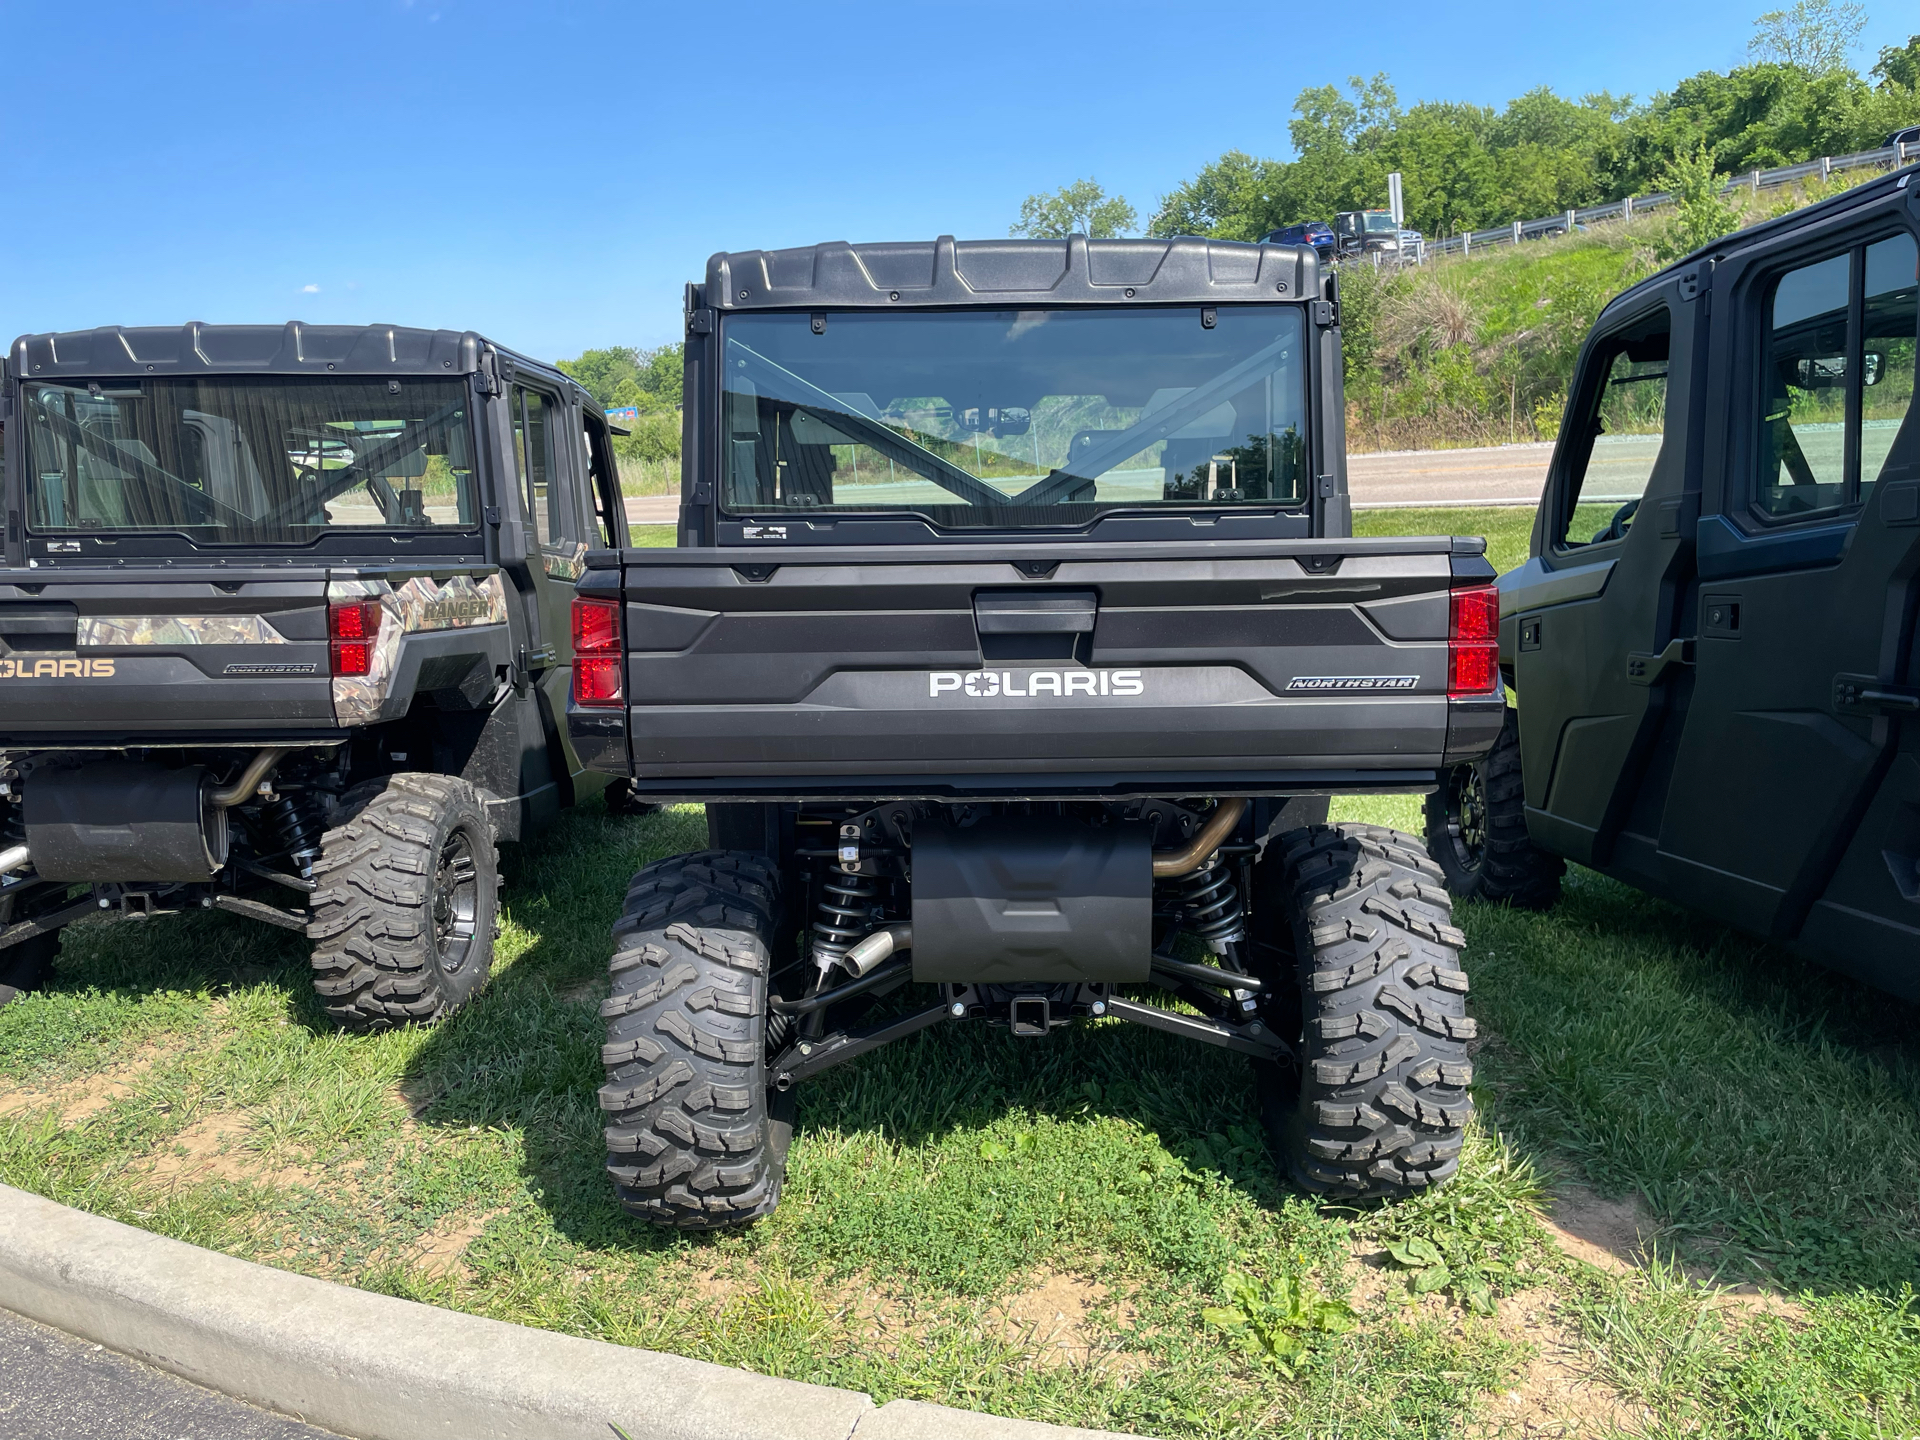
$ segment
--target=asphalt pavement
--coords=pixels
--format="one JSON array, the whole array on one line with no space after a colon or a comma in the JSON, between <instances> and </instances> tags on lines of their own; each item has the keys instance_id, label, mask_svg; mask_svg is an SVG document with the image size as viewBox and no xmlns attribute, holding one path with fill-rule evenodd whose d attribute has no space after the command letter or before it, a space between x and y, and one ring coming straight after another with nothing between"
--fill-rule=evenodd
<instances>
[{"instance_id":1,"label":"asphalt pavement","mask_svg":"<svg viewBox=\"0 0 1920 1440\"><path fill-rule=\"evenodd\" d=\"M213 1440L339 1440L334 1435L216 1393L93 1344L0 1310L0 1440Z\"/></svg>"},{"instance_id":2,"label":"asphalt pavement","mask_svg":"<svg viewBox=\"0 0 1920 1440\"><path fill-rule=\"evenodd\" d=\"M1349 488L1354 508L1408 508L1430 506L1532 506L1540 499L1553 445L1536 443L1454 450L1349 454L1348 463ZM1658 437L1608 437L1620 455L1598 454L1587 488L1596 500L1638 492L1658 445ZM672 524L677 521L678 496L628 497L626 504L630 524Z\"/></svg>"}]
</instances>

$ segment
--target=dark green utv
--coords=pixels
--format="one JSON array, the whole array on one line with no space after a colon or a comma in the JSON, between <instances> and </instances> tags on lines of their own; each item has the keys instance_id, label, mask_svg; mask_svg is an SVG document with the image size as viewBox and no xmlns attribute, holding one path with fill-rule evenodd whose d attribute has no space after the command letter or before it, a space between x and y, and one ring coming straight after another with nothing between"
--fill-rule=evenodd
<instances>
[{"instance_id":1,"label":"dark green utv","mask_svg":"<svg viewBox=\"0 0 1920 1440\"><path fill-rule=\"evenodd\" d=\"M1537 907L1554 899L1568 859L1708 913L1906 998L1920 998L1920 689L1915 650L1920 578L1920 422L1914 409L1920 169L1910 167L1804 210L1727 237L1628 290L1605 309L1584 349L1525 565L1500 579L1501 663L1519 701L1488 759L1457 768L1429 803L1429 839L1456 892Z\"/></svg>"}]
</instances>

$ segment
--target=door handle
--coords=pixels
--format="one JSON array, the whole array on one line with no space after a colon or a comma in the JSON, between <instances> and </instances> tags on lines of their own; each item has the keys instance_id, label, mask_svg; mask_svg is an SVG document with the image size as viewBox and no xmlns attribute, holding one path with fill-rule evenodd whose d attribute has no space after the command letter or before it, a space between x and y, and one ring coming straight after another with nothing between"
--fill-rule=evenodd
<instances>
[{"instance_id":1,"label":"door handle","mask_svg":"<svg viewBox=\"0 0 1920 1440\"><path fill-rule=\"evenodd\" d=\"M1641 686L1650 686L1658 682L1672 666L1692 666L1695 662L1695 641L1691 638L1675 638L1659 653L1630 652L1627 658L1627 676L1629 683Z\"/></svg>"},{"instance_id":2,"label":"door handle","mask_svg":"<svg viewBox=\"0 0 1920 1440\"><path fill-rule=\"evenodd\" d=\"M1907 715L1920 713L1920 689L1881 683L1876 676L1843 673L1834 677L1833 708L1839 713L1861 715Z\"/></svg>"}]
</instances>

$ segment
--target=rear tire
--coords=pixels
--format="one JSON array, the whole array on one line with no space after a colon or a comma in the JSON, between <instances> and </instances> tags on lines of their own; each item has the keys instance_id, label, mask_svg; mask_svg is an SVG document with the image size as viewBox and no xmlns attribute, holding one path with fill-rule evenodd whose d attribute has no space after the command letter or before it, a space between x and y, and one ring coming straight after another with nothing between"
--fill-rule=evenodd
<instances>
[{"instance_id":1,"label":"rear tire","mask_svg":"<svg viewBox=\"0 0 1920 1440\"><path fill-rule=\"evenodd\" d=\"M1456 898L1474 898L1531 910L1546 910L1559 899L1565 861L1532 845L1526 826L1517 711L1508 706L1498 740L1484 760L1448 771L1439 790L1425 798L1425 829L1430 853L1444 874L1447 887Z\"/></svg>"},{"instance_id":2,"label":"rear tire","mask_svg":"<svg viewBox=\"0 0 1920 1440\"><path fill-rule=\"evenodd\" d=\"M42 988L51 976L60 944L60 932L54 931L32 937L0 952L0 1007L5 1005L24 993Z\"/></svg>"},{"instance_id":3,"label":"rear tire","mask_svg":"<svg viewBox=\"0 0 1920 1440\"><path fill-rule=\"evenodd\" d=\"M659 861L634 875L615 934L611 995L600 1011L609 1022L599 1103L607 1116L608 1169L622 1208L651 1224L678 1229L711 1229L749 1224L771 1212L778 1203L792 1131L792 1096L769 1094L767 1076L769 977L783 922L779 873L769 857L749 852L708 850Z\"/></svg>"},{"instance_id":4,"label":"rear tire","mask_svg":"<svg viewBox=\"0 0 1920 1440\"><path fill-rule=\"evenodd\" d=\"M1267 926L1282 905L1290 914L1299 1002L1271 1005L1272 1022L1297 1044L1301 1068L1261 1067L1267 1123L1294 1182L1312 1193L1344 1198L1402 1197L1443 1182L1456 1172L1472 1104L1466 1043L1476 1032L1465 1012L1466 977L1458 961L1464 937L1451 923L1450 903L1438 870L1416 838L1381 827L1347 823L1290 832L1277 840L1280 853L1261 863Z\"/></svg>"},{"instance_id":5,"label":"rear tire","mask_svg":"<svg viewBox=\"0 0 1920 1440\"><path fill-rule=\"evenodd\" d=\"M499 874L494 833L484 805L470 783L452 777L407 773L389 776L344 823L326 832L313 873L319 887L310 899L313 984L331 1019L346 1028L368 1031L441 1019L474 997L490 972L497 929Z\"/></svg>"}]
</instances>

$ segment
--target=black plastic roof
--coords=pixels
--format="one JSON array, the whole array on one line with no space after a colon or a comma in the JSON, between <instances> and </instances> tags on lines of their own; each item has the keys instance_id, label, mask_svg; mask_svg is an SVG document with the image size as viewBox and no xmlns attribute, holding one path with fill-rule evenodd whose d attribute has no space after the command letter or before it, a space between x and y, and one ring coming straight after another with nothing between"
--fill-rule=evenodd
<instances>
[{"instance_id":1,"label":"black plastic roof","mask_svg":"<svg viewBox=\"0 0 1920 1440\"><path fill-rule=\"evenodd\" d=\"M178 327L101 327L90 330L21 336L11 346L10 359L14 374L21 379L216 373L299 375L467 375L479 368L482 356L491 352L509 356L515 365L560 378L554 367L503 350L476 333L382 325L366 326L311 325L291 320L283 325L216 325L193 321Z\"/></svg>"},{"instance_id":2,"label":"black plastic roof","mask_svg":"<svg viewBox=\"0 0 1920 1440\"><path fill-rule=\"evenodd\" d=\"M1318 259L1312 248L1188 238L957 241L946 235L938 240L857 245L835 241L803 248L719 253L707 262L705 304L725 310L824 307L1091 305L1276 302L1320 298Z\"/></svg>"}]
</instances>

